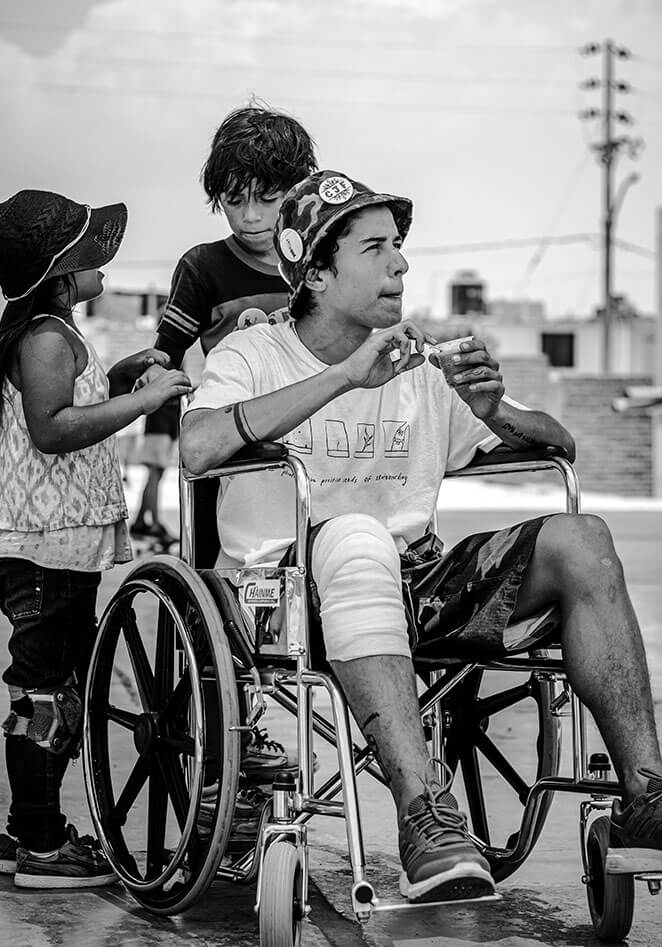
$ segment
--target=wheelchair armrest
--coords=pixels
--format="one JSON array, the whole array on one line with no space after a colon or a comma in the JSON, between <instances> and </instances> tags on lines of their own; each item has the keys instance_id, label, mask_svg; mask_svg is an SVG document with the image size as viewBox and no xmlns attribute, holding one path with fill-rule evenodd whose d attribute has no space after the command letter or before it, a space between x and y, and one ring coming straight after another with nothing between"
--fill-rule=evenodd
<instances>
[{"instance_id":1,"label":"wheelchair armrest","mask_svg":"<svg viewBox=\"0 0 662 947\"><path fill-rule=\"evenodd\" d=\"M564 449L558 446L549 446L539 449L523 451L514 451L509 449L480 453L464 468L446 473L446 478L455 477L505 474L554 469L560 476L564 485L566 497L566 512L575 514L580 512L580 489L578 476Z\"/></svg>"},{"instance_id":2,"label":"wheelchair armrest","mask_svg":"<svg viewBox=\"0 0 662 947\"><path fill-rule=\"evenodd\" d=\"M222 466L208 471L200 475L193 475L183 467L182 472L185 481L193 481L202 479L223 477L226 468L240 468L244 466L248 468L262 464L266 466L289 458L289 452L283 444L269 441L257 441L247 445L226 460Z\"/></svg>"},{"instance_id":3,"label":"wheelchair armrest","mask_svg":"<svg viewBox=\"0 0 662 947\"><path fill-rule=\"evenodd\" d=\"M548 446L546 447L523 451L518 451L507 449L496 449L486 453L478 452L467 466L455 471L448 471L445 477L462 476L487 472L487 467L492 472L497 472L491 468L535 469L539 469L548 466L556 466L560 463L567 462L567 453L564 448L557 446Z\"/></svg>"},{"instance_id":4,"label":"wheelchair armrest","mask_svg":"<svg viewBox=\"0 0 662 947\"><path fill-rule=\"evenodd\" d=\"M288 456L288 450L282 443L267 441L256 441L251 444L246 445L234 455L227 459L226 464L236 466L234 465L245 463L253 463L261 461L271 461L283 459Z\"/></svg>"}]
</instances>

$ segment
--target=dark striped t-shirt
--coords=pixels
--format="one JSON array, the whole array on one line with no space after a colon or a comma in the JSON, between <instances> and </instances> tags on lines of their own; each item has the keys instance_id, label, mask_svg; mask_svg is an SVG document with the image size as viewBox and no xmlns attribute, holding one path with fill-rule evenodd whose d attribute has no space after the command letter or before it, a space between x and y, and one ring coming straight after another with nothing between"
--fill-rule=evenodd
<instances>
[{"instance_id":1,"label":"dark striped t-shirt","mask_svg":"<svg viewBox=\"0 0 662 947\"><path fill-rule=\"evenodd\" d=\"M286 317L288 287L275 266L257 260L239 244L234 235L222 240L193 247L179 261L174 272L168 299L157 330L179 348L188 349L199 337L204 354L236 327L241 328L260 322L283 321Z\"/></svg>"}]
</instances>

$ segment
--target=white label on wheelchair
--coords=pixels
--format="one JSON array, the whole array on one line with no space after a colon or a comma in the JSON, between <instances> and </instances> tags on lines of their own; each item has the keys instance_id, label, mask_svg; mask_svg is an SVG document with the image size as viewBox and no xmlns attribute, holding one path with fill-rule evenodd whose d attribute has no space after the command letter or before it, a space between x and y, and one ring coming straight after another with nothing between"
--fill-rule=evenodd
<instances>
[{"instance_id":1,"label":"white label on wheelchair","mask_svg":"<svg viewBox=\"0 0 662 947\"><path fill-rule=\"evenodd\" d=\"M280 579L261 579L258 581L250 580L241 586L241 600L244 605L253 607L257 606L271 608L275 608L279 605L281 584Z\"/></svg>"}]
</instances>

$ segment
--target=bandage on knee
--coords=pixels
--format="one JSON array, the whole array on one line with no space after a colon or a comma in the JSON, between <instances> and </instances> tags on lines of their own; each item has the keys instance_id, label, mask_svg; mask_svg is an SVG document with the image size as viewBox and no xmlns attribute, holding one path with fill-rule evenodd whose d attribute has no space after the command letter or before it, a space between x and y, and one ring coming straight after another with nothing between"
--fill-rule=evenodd
<instances>
[{"instance_id":1,"label":"bandage on knee","mask_svg":"<svg viewBox=\"0 0 662 947\"><path fill-rule=\"evenodd\" d=\"M31 740L44 749L55 754L64 754L67 750L77 752L82 718L82 706L80 698L74 687L69 684L55 689L46 691L26 691L25 695L32 705L32 716L26 716L22 706L19 713L13 708L1 727L6 736L23 737Z\"/></svg>"},{"instance_id":2,"label":"bandage on knee","mask_svg":"<svg viewBox=\"0 0 662 947\"><path fill-rule=\"evenodd\" d=\"M321 606L320 611L328 660L344 661L383 654L411 656L401 588L400 560L394 541L384 526L372 517L362 514L348 514L333 518L320 529L312 550L312 570L319 594Z\"/></svg>"}]
</instances>

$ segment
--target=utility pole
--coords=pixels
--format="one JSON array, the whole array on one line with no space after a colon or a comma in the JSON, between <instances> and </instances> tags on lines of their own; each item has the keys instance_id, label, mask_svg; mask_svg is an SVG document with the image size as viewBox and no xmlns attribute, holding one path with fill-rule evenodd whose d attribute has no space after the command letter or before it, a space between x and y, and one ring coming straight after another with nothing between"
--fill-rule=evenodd
<instances>
[{"instance_id":1,"label":"utility pole","mask_svg":"<svg viewBox=\"0 0 662 947\"><path fill-rule=\"evenodd\" d=\"M613 197L613 172L616 160L621 149L628 146L631 158L635 158L643 142L628 136L614 137L614 121L630 126L635 122L627 111L614 109L614 92L627 93L632 91L630 84L614 78L614 58L627 59L632 55L628 50L608 39L601 43L589 43L579 51L583 55L594 55L601 52L603 57L602 79L591 78L579 84L582 89L602 89L602 109L588 108L579 113L582 120L601 119L602 141L590 146L597 154L603 171L602 190L602 217L601 222L602 246L603 349L602 366L605 374L609 374L612 368L612 351L614 314L613 299L613 230L617 214L625 192L625 188L619 189L616 202ZM637 180L637 176L630 175L623 183L625 187Z\"/></svg>"}]
</instances>

